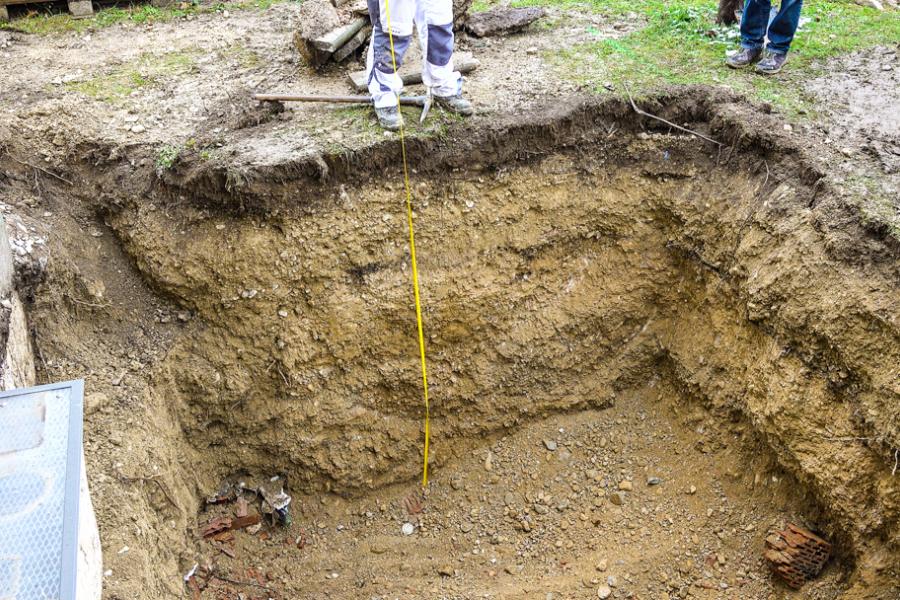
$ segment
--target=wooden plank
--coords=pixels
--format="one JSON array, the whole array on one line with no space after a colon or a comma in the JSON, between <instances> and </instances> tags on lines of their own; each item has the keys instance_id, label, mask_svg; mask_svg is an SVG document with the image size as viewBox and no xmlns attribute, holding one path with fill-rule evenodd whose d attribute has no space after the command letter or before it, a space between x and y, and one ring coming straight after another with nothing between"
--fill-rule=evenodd
<instances>
[{"instance_id":1,"label":"wooden plank","mask_svg":"<svg viewBox=\"0 0 900 600\"><path fill-rule=\"evenodd\" d=\"M337 50L354 36L366 24L367 20L362 17L358 17L349 24L331 31L322 37L311 40L312 45L318 50L331 54Z\"/></svg>"},{"instance_id":2,"label":"wooden plank","mask_svg":"<svg viewBox=\"0 0 900 600\"><path fill-rule=\"evenodd\" d=\"M344 60L365 43L371 32L371 26L365 26L346 43L335 52L332 57L333 61L340 62Z\"/></svg>"},{"instance_id":3,"label":"wooden plank","mask_svg":"<svg viewBox=\"0 0 900 600\"><path fill-rule=\"evenodd\" d=\"M454 69L464 74L476 70L480 64L478 60L468 53L460 53L454 55ZM366 76L366 71L361 71L353 72L348 75L352 85L356 91L364 91L368 88ZM422 83L422 76L421 69L403 74L401 66L401 77L404 85L412 85Z\"/></svg>"},{"instance_id":4,"label":"wooden plank","mask_svg":"<svg viewBox=\"0 0 900 600\"><path fill-rule=\"evenodd\" d=\"M0 6L6 5L27 4L33 3L48 2L53 0L0 0Z\"/></svg>"}]
</instances>

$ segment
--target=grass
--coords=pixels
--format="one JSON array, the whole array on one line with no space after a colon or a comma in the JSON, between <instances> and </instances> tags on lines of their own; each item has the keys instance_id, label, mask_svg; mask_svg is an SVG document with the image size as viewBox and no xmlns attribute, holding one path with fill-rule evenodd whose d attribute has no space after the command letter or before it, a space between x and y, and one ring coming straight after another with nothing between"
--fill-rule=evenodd
<instances>
[{"instance_id":1,"label":"grass","mask_svg":"<svg viewBox=\"0 0 900 600\"><path fill-rule=\"evenodd\" d=\"M72 32L81 33L89 30L103 28L121 24L131 24L136 25L162 23L193 15L229 11L253 9L264 10L276 3L286 0L244 0L203 4L195 0L163 8L157 8L147 4L129 5L124 8L116 6L102 9L96 12L92 19L73 19L69 14L52 14L48 12L33 11L24 17L0 24L0 29L11 29L37 35L48 35Z\"/></svg>"},{"instance_id":2,"label":"grass","mask_svg":"<svg viewBox=\"0 0 900 600\"><path fill-rule=\"evenodd\" d=\"M489 10L493 8L499 4L499 0L473 0L470 10L470 12L483 12Z\"/></svg>"},{"instance_id":3,"label":"grass","mask_svg":"<svg viewBox=\"0 0 900 600\"><path fill-rule=\"evenodd\" d=\"M156 165L158 169L163 170L170 169L178 159L183 149L182 147L173 145L164 145L157 151Z\"/></svg>"},{"instance_id":4,"label":"grass","mask_svg":"<svg viewBox=\"0 0 900 600\"><path fill-rule=\"evenodd\" d=\"M187 73L194 68L197 52L189 50L158 55L150 53L143 53L135 60L116 67L113 71L82 81L78 81L65 84L67 89L110 103L118 103L135 91L157 83L166 77Z\"/></svg>"},{"instance_id":5,"label":"grass","mask_svg":"<svg viewBox=\"0 0 900 600\"><path fill-rule=\"evenodd\" d=\"M516 0L516 6L553 6L601 13L613 17L630 16L644 22L642 27L618 39L607 37L600 31L588 29L599 39L552 53L547 58L580 84L603 94L605 83L627 82L639 92L671 84L702 84L723 85L771 103L790 115L812 114L814 107L796 84L819 74L815 62L869 46L892 43L900 38L900 18L896 13L848 4L814 0L803 7L803 16L808 19L802 26L793 45L788 66L777 78L766 78L749 71L732 71L723 65L726 50L737 47L739 40L737 27L719 27L714 24L716 5L708 0Z\"/></svg>"},{"instance_id":6,"label":"grass","mask_svg":"<svg viewBox=\"0 0 900 600\"><path fill-rule=\"evenodd\" d=\"M234 60L243 68L247 69L259 67L264 64L263 58L255 51L246 47L243 43L238 42L219 51L219 56L224 59L229 60Z\"/></svg>"}]
</instances>

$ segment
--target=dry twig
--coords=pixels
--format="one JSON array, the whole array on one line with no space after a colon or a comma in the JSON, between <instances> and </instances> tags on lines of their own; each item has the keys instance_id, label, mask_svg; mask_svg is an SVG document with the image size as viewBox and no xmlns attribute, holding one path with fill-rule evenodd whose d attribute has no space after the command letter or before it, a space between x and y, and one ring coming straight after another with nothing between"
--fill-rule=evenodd
<instances>
[{"instance_id":1,"label":"dry twig","mask_svg":"<svg viewBox=\"0 0 900 600\"><path fill-rule=\"evenodd\" d=\"M48 170L25 161L15 158L7 149L6 152L9 157L14 161L20 164L31 168L36 171L39 171L45 174L55 178L71 186L73 183L69 180L63 177Z\"/></svg>"},{"instance_id":2,"label":"dry twig","mask_svg":"<svg viewBox=\"0 0 900 600\"><path fill-rule=\"evenodd\" d=\"M721 147L725 145L723 143L690 129L678 125L661 117L652 114L641 109L637 106L627 85L623 81L623 86L625 89L632 107L636 113L656 120L664 123L676 129L695 136L715 144Z\"/></svg>"},{"instance_id":3,"label":"dry twig","mask_svg":"<svg viewBox=\"0 0 900 600\"><path fill-rule=\"evenodd\" d=\"M237 585L243 585L255 587L263 589L269 591L273 591L272 589L264 585L255 582L235 580L218 575L213 573L212 578L229 583Z\"/></svg>"},{"instance_id":4,"label":"dry twig","mask_svg":"<svg viewBox=\"0 0 900 600\"><path fill-rule=\"evenodd\" d=\"M154 476L149 477L145 476L127 476L117 470L117 475L121 481L132 482L138 481L145 482L149 481L156 484L170 503L180 512L182 511L180 507L171 496L165 486Z\"/></svg>"}]
</instances>

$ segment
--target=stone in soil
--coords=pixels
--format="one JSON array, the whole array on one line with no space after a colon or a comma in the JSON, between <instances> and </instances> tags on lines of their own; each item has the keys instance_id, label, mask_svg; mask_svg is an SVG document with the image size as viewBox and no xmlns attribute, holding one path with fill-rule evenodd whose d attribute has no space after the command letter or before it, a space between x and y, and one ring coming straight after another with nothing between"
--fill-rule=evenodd
<instances>
[{"instance_id":1,"label":"stone in soil","mask_svg":"<svg viewBox=\"0 0 900 600\"><path fill-rule=\"evenodd\" d=\"M498 7L493 9L471 15L468 19L466 29L473 35L477 37L484 37L498 35L504 35L520 31L544 15L544 9L532 7L526 8L514 8Z\"/></svg>"}]
</instances>

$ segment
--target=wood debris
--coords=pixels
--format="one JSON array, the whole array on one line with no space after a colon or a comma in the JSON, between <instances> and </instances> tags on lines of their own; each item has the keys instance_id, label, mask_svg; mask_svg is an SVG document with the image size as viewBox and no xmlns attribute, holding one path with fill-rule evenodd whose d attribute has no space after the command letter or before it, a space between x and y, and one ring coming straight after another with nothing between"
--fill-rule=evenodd
<instances>
[{"instance_id":1,"label":"wood debris","mask_svg":"<svg viewBox=\"0 0 900 600\"><path fill-rule=\"evenodd\" d=\"M319 70L330 62L340 62L348 58L365 44L371 32L371 28L366 6L339 10L331 0L308 0L302 4L298 19L300 24L293 37L294 45L311 66Z\"/></svg>"}]
</instances>

